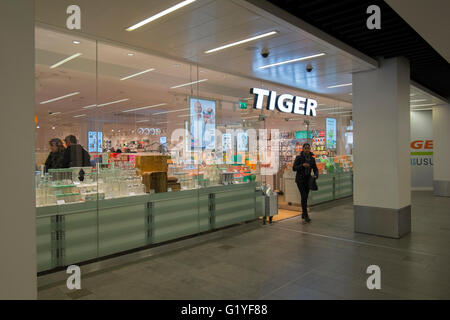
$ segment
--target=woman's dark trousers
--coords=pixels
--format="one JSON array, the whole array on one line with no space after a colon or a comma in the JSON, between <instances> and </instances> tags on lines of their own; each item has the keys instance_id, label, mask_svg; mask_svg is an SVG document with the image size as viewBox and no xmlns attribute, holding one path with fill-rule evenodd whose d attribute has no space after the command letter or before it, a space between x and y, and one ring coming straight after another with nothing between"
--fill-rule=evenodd
<instances>
[{"instance_id":1,"label":"woman's dark trousers","mask_svg":"<svg viewBox=\"0 0 450 320\"><path fill-rule=\"evenodd\" d=\"M300 192L301 198L301 202L303 215L307 216L308 215L307 208L307 203L309 192L309 185L307 181L301 181L296 183Z\"/></svg>"}]
</instances>

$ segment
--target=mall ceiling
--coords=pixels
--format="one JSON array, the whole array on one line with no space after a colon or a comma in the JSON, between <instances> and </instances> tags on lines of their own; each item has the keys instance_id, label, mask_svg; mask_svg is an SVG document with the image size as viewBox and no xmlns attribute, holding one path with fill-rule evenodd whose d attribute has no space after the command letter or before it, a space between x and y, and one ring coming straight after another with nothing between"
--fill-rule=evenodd
<instances>
[{"instance_id":1,"label":"mall ceiling","mask_svg":"<svg viewBox=\"0 0 450 320\"><path fill-rule=\"evenodd\" d=\"M450 97L450 88L449 84L450 72L450 64L431 46L384 1L376 0L267 0L273 4L363 53L373 58L404 56L409 59L411 66L411 79L447 99ZM381 10L381 30L369 30L366 26L367 15L366 10L369 5L378 5ZM448 29L447 36L439 40L448 42ZM410 1L403 1L404 6L410 5Z\"/></svg>"}]
</instances>

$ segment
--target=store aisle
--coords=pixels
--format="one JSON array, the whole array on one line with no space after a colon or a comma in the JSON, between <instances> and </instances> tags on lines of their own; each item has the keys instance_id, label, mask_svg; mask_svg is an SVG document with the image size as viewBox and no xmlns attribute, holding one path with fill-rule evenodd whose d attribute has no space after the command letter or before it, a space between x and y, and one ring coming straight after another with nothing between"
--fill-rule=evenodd
<instances>
[{"instance_id":1,"label":"store aisle","mask_svg":"<svg viewBox=\"0 0 450 320\"><path fill-rule=\"evenodd\" d=\"M412 198L412 233L398 240L353 233L353 212L351 199L346 199L311 208L312 224L301 224L299 216L267 225L257 224L255 228L243 232L239 231L241 226L230 228L222 238L187 248L144 259L140 261L82 276L82 291L69 292L64 283L39 289L39 299L434 299L450 299L450 285L446 279L450 278L448 244L450 240L450 198L435 197L429 192L414 192ZM368 290L366 286L366 268L374 264L381 266L382 290Z\"/></svg>"}]
</instances>

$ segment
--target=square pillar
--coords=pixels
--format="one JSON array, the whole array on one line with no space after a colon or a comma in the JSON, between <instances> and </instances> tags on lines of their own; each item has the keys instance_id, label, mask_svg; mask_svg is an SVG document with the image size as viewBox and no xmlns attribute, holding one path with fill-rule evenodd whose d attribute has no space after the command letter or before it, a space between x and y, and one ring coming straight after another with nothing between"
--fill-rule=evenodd
<instances>
[{"instance_id":1,"label":"square pillar","mask_svg":"<svg viewBox=\"0 0 450 320\"><path fill-rule=\"evenodd\" d=\"M358 232L394 238L399 238L411 231L411 180L410 157L410 115L409 98L410 77L409 62L403 58L393 58L380 61L379 69L353 74L354 162L354 231Z\"/></svg>"},{"instance_id":2,"label":"square pillar","mask_svg":"<svg viewBox=\"0 0 450 320\"><path fill-rule=\"evenodd\" d=\"M0 142L6 152L0 158L1 177L3 182L0 188L0 299L37 299L36 216L34 182L35 165L34 160L35 126L34 119L34 94L35 90L34 75L34 57L35 53L34 40L35 1L23 0L0 0L0 68L1 72L0 83Z\"/></svg>"},{"instance_id":3,"label":"square pillar","mask_svg":"<svg viewBox=\"0 0 450 320\"><path fill-rule=\"evenodd\" d=\"M450 122L450 104L433 107L432 123L433 123L434 156L433 179L433 194L436 196L443 196L450 197Z\"/></svg>"}]
</instances>

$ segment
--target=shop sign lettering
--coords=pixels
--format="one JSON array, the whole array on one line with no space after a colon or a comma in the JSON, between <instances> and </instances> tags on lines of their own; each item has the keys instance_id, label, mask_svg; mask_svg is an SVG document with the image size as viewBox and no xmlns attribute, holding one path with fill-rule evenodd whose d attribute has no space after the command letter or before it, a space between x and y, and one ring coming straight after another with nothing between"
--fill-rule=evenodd
<instances>
[{"instance_id":1,"label":"shop sign lettering","mask_svg":"<svg viewBox=\"0 0 450 320\"><path fill-rule=\"evenodd\" d=\"M254 103L253 108L261 110L263 107L264 97L268 96L266 108L269 110L277 110L284 113L292 113L300 115L306 115L315 117L317 113L316 109L318 105L317 101L313 99L296 96L289 94L285 94L277 95L277 92L264 89L256 88L251 88L250 93L255 95Z\"/></svg>"}]
</instances>

